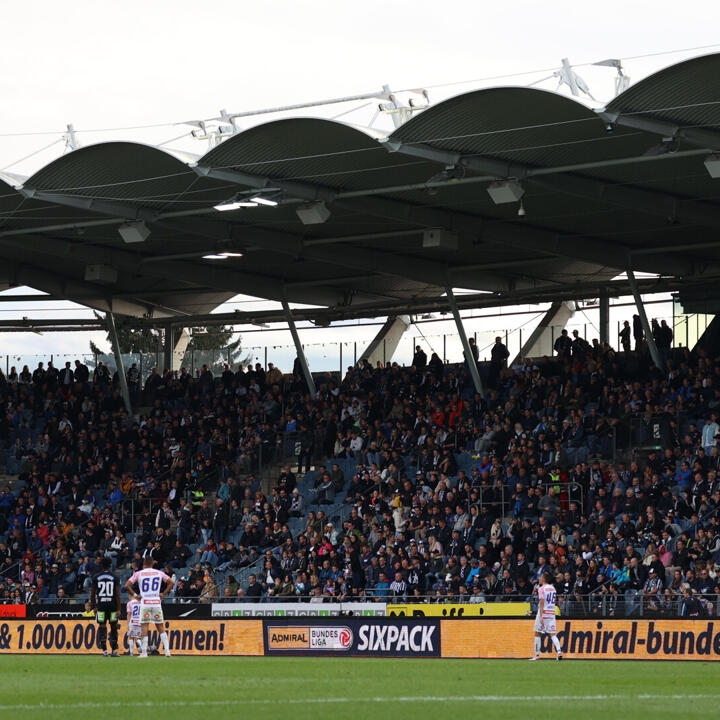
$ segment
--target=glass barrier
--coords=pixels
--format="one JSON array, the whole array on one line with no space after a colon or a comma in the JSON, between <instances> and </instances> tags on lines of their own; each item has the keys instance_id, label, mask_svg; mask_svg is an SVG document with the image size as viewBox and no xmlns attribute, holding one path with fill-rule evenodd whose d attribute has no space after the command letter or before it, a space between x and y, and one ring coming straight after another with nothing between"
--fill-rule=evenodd
<instances>
[{"instance_id":1,"label":"glass barrier","mask_svg":"<svg viewBox=\"0 0 720 720\"><path fill-rule=\"evenodd\" d=\"M395 362L401 365L411 365L416 346L421 347L429 359L434 351L446 363L458 363L464 361L464 351L453 322L448 320L433 320L411 325L394 348L390 342L381 342L374 354L374 359L385 364ZM200 350L185 353L175 369L184 367L195 377L207 366L215 376L221 374L225 363L229 362L234 370L241 364L245 366L258 364L267 369L269 362L286 374L292 371L297 354L293 344L266 345L256 344L238 349ZM496 337L500 337L509 351L509 362L513 361L530 339L543 313L527 313L521 326L511 329L482 329L479 325L482 318L466 318L464 324L468 338L476 342L480 362L489 361ZM303 344L311 372L345 372L348 366L356 364L370 343L366 339ZM76 358L88 366L91 379L98 362L103 362L113 375L115 371L115 354L10 354L0 358L0 368L8 376L14 367L18 375L26 365L31 375L41 361L46 369L50 361L60 370L68 361L74 370ZM650 320L664 321L673 329L673 346L693 348L715 316L707 314L679 314L654 317L650 306ZM589 342L600 335L589 310L589 319L574 317L565 325L551 324L536 340L531 354L536 357L555 354L552 347L564 328L572 340L573 330ZM164 352L123 354L123 362L126 372L135 362L143 385L154 367L162 374L165 362ZM609 342L613 348L620 349L619 333L623 326L623 318L631 320L633 308L610 306ZM447 332L426 332L432 326L443 327ZM635 346L631 330L631 346Z\"/></svg>"}]
</instances>

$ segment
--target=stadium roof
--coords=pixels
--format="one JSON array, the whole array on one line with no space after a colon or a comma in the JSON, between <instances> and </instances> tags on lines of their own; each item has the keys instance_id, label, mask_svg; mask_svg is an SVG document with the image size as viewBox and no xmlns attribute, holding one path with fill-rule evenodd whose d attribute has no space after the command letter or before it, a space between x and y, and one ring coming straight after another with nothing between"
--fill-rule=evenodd
<instances>
[{"instance_id":1,"label":"stadium roof","mask_svg":"<svg viewBox=\"0 0 720 720\"><path fill-rule=\"evenodd\" d=\"M123 142L101 143L69 152L26 179L0 175L0 282L5 287L25 285L92 307L140 317L177 318L206 313L235 294L321 306L323 318L391 314L407 308L441 306L447 286L489 293L482 304L542 300L560 296L591 297L626 268L662 275L670 283L707 284L720 274L720 179L713 179L704 161L720 148L720 54L712 54L671 66L634 85L598 112L554 92L514 87L484 89L460 95L421 112L387 136L334 121L310 118L283 119L237 133L191 164L152 146ZM142 221L150 232L145 240L126 244L118 231L121 226ZM492 182L504 183L503 192L523 191L522 200L495 204L487 191ZM259 196L278 203L221 212L215 206ZM297 210L323 215L330 211L324 222L303 225ZM239 253L222 260L203 258L204 254ZM443 229L427 238L427 229Z\"/></svg>"}]
</instances>

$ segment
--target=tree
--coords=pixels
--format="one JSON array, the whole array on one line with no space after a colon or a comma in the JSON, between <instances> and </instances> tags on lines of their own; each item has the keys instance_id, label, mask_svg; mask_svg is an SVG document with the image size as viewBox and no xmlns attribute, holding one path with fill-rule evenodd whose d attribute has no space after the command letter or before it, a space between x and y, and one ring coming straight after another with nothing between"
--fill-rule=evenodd
<instances>
[{"instance_id":1,"label":"tree","mask_svg":"<svg viewBox=\"0 0 720 720\"><path fill-rule=\"evenodd\" d=\"M242 339L240 335L233 341L234 330L230 327L220 326L210 326L202 328L187 328L190 338L183 363L186 367L190 365L188 353L199 351L223 351L221 356L213 354L210 358L196 357L195 365L211 364L214 370L221 368L226 361L234 366L238 363L245 365L250 361L250 356L241 359L241 343Z\"/></svg>"},{"instance_id":2,"label":"tree","mask_svg":"<svg viewBox=\"0 0 720 720\"><path fill-rule=\"evenodd\" d=\"M163 333L154 328L147 328L135 329L126 321L116 316L116 327L121 354L140 353L153 353L163 350ZM106 354L96 346L91 339L90 344L91 351L95 354ZM99 321L104 322L104 317L95 312L95 316ZM108 344L112 349L112 342L108 332L107 339Z\"/></svg>"},{"instance_id":3,"label":"tree","mask_svg":"<svg viewBox=\"0 0 720 720\"><path fill-rule=\"evenodd\" d=\"M211 354L206 358L200 357L195 364L211 364L214 370L219 369L230 357L230 362L234 365L239 362L247 364L249 357L241 359L241 335L233 340L234 331L231 327L219 326L208 326L210 327L186 328L187 332L190 336L181 365L189 368L194 364L189 354L198 351L207 351ZM153 328L133 328L131 322L116 317L116 326L121 354L154 354L163 351L164 345L165 330ZM106 354L90 341L91 352L97 355ZM108 332L107 340L108 346L113 346ZM96 313L98 320L104 321L103 317ZM219 353L212 351L224 351Z\"/></svg>"}]
</instances>

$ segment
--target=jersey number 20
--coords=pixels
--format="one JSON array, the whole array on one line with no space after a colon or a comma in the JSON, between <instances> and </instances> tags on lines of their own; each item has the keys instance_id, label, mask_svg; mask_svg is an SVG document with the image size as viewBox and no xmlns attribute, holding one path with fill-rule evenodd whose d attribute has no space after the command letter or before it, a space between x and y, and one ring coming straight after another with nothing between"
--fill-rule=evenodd
<instances>
[{"instance_id":1,"label":"jersey number 20","mask_svg":"<svg viewBox=\"0 0 720 720\"><path fill-rule=\"evenodd\" d=\"M114 591L114 583L109 580L99 580L98 583L98 594L100 602L105 602L109 601L113 599Z\"/></svg>"}]
</instances>

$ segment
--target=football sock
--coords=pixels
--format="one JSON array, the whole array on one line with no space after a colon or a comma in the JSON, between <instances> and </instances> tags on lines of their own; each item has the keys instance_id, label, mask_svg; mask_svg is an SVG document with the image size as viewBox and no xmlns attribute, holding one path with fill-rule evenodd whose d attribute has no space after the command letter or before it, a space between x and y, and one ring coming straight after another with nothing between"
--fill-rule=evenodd
<instances>
[{"instance_id":1,"label":"football sock","mask_svg":"<svg viewBox=\"0 0 720 720\"><path fill-rule=\"evenodd\" d=\"M558 653L561 653L561 647L558 639L557 636L553 635L552 637L551 635L551 640L555 649Z\"/></svg>"},{"instance_id":2,"label":"football sock","mask_svg":"<svg viewBox=\"0 0 720 720\"><path fill-rule=\"evenodd\" d=\"M169 641L168 637L167 632L162 632L160 635L160 639L162 643L165 652L169 652Z\"/></svg>"},{"instance_id":3,"label":"football sock","mask_svg":"<svg viewBox=\"0 0 720 720\"><path fill-rule=\"evenodd\" d=\"M539 637L535 637L534 642L534 651L536 656L540 655L541 645L541 638Z\"/></svg>"},{"instance_id":4,"label":"football sock","mask_svg":"<svg viewBox=\"0 0 720 720\"><path fill-rule=\"evenodd\" d=\"M148 638L149 637L145 636L142 639L142 643L141 648L142 654L147 654L148 644Z\"/></svg>"},{"instance_id":5,"label":"football sock","mask_svg":"<svg viewBox=\"0 0 720 720\"><path fill-rule=\"evenodd\" d=\"M118 630L117 623L111 623L110 628L109 639L112 651L117 651L118 647Z\"/></svg>"},{"instance_id":6,"label":"football sock","mask_svg":"<svg viewBox=\"0 0 720 720\"><path fill-rule=\"evenodd\" d=\"M107 631L106 626L103 624L99 625L97 633L97 642L98 648L104 651L106 650Z\"/></svg>"}]
</instances>

